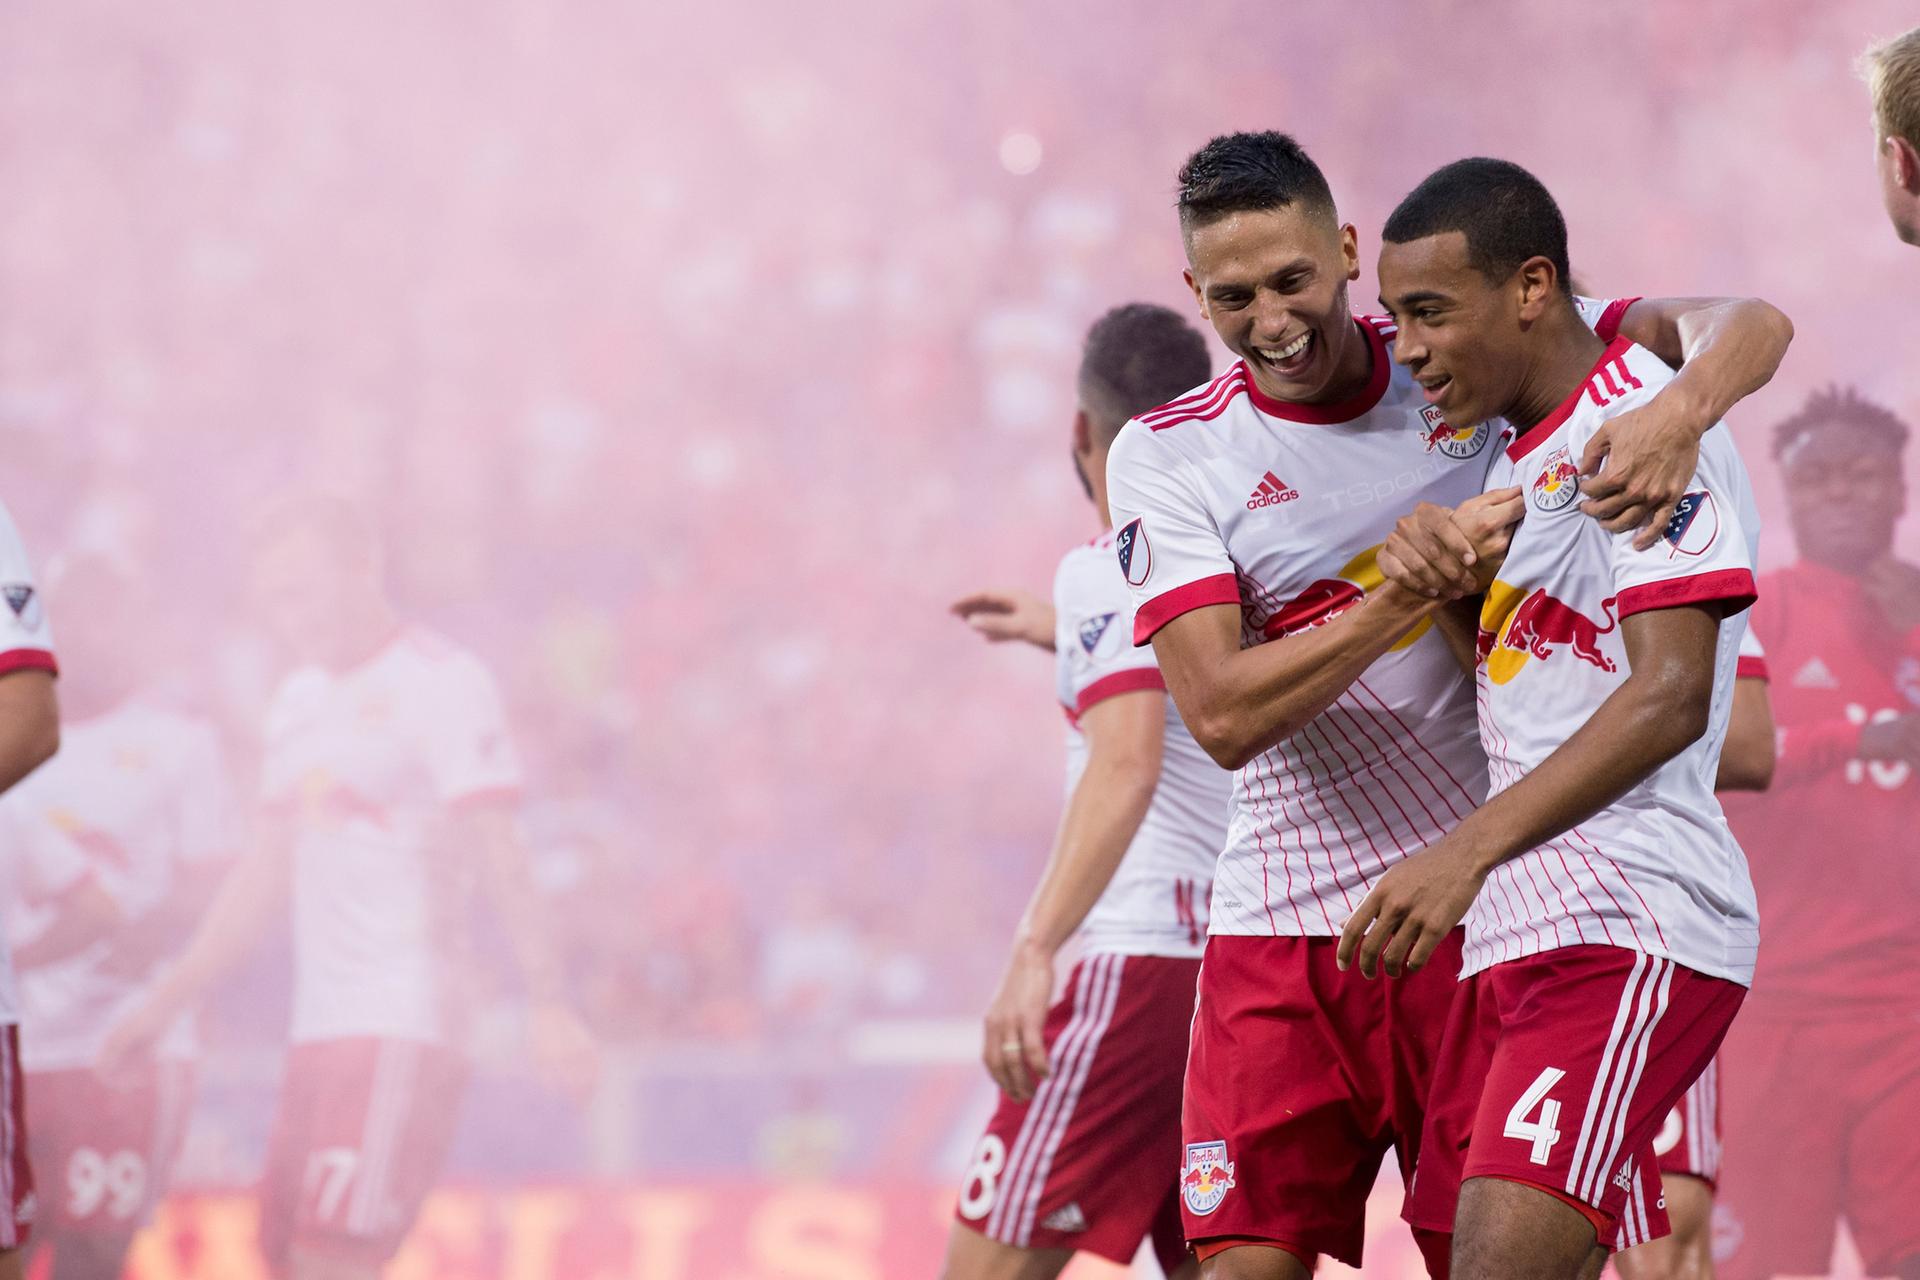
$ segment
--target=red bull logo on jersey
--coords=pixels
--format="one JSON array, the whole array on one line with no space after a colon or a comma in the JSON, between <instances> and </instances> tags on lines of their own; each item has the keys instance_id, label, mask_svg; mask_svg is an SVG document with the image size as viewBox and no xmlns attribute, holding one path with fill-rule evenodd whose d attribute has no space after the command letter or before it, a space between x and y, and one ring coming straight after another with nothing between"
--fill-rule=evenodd
<instances>
[{"instance_id":1,"label":"red bull logo on jersey","mask_svg":"<svg viewBox=\"0 0 1920 1280\"><path fill-rule=\"evenodd\" d=\"M1445 456L1463 460L1477 455L1482 451L1491 435L1490 427L1484 422L1472 427L1456 428L1446 422L1441 411L1434 405L1421 406L1420 415L1426 427L1422 437L1429 453L1437 449Z\"/></svg>"},{"instance_id":2,"label":"red bull logo on jersey","mask_svg":"<svg viewBox=\"0 0 1920 1280\"><path fill-rule=\"evenodd\" d=\"M1533 505L1543 511L1556 511L1564 508L1574 501L1579 492L1579 470L1571 461L1569 448L1563 446L1548 456L1544 468L1531 484L1530 497Z\"/></svg>"},{"instance_id":3,"label":"red bull logo on jersey","mask_svg":"<svg viewBox=\"0 0 1920 1280\"><path fill-rule=\"evenodd\" d=\"M1131 586L1139 587L1145 584L1151 572L1151 552L1142 518L1136 518L1121 529L1115 537L1115 550L1124 577Z\"/></svg>"},{"instance_id":4,"label":"red bull logo on jersey","mask_svg":"<svg viewBox=\"0 0 1920 1280\"><path fill-rule=\"evenodd\" d=\"M1604 626L1539 588L1526 594L1523 588L1497 581L1489 592L1483 609L1478 649L1494 684L1505 684L1514 678L1530 659L1548 659L1563 651L1609 674L1617 671L1617 663L1601 650L1601 638L1617 629L1613 597L1601 602L1607 622Z\"/></svg>"},{"instance_id":5,"label":"red bull logo on jersey","mask_svg":"<svg viewBox=\"0 0 1920 1280\"><path fill-rule=\"evenodd\" d=\"M1370 547L1344 565L1336 577L1316 580L1276 607L1257 625L1263 639L1276 640L1323 625L1363 600L1367 592L1383 584L1384 576L1377 564L1378 547ZM1397 651L1414 643L1432 624L1424 618L1390 648Z\"/></svg>"},{"instance_id":6,"label":"red bull logo on jersey","mask_svg":"<svg viewBox=\"0 0 1920 1280\"><path fill-rule=\"evenodd\" d=\"M1203 1216L1215 1211L1235 1184L1233 1163L1227 1159L1227 1148L1224 1140L1186 1144L1186 1157L1180 1173L1180 1184L1183 1201L1190 1212Z\"/></svg>"}]
</instances>

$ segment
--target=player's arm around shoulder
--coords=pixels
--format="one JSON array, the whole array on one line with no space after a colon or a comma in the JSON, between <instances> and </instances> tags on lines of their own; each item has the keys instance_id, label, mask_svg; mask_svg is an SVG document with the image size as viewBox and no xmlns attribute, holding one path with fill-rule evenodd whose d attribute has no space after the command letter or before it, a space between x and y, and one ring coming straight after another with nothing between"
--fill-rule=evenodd
<instances>
[{"instance_id":1,"label":"player's arm around shoulder","mask_svg":"<svg viewBox=\"0 0 1920 1280\"><path fill-rule=\"evenodd\" d=\"M7 791L56 753L60 742L59 714L53 672L35 667L20 667L0 675L0 792Z\"/></svg>"},{"instance_id":2,"label":"player's arm around shoulder","mask_svg":"<svg viewBox=\"0 0 1920 1280\"><path fill-rule=\"evenodd\" d=\"M1695 468L1700 440L1738 402L1767 384L1778 369L1793 338L1793 323L1777 307L1755 298L1678 298L1632 300L1617 321L1618 334L1650 351L1680 372L1646 403L1610 419L1590 440L1582 460L1583 511L1613 533L1638 530L1638 547L1650 547L1672 514Z\"/></svg>"}]
</instances>

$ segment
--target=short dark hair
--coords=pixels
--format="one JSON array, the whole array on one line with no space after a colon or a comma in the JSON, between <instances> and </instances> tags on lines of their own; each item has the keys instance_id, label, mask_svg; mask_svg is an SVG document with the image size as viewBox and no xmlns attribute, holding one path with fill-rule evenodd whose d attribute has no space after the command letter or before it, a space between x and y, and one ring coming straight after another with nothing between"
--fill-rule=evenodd
<instances>
[{"instance_id":1,"label":"short dark hair","mask_svg":"<svg viewBox=\"0 0 1920 1280\"><path fill-rule=\"evenodd\" d=\"M1191 155L1179 171L1178 210L1183 231L1235 212L1268 210L1298 204L1333 216L1336 207L1322 171L1291 136L1275 131L1233 133L1215 137Z\"/></svg>"},{"instance_id":2,"label":"short dark hair","mask_svg":"<svg viewBox=\"0 0 1920 1280\"><path fill-rule=\"evenodd\" d=\"M1381 235L1385 242L1402 243L1455 231L1465 234L1470 265L1492 283L1502 283L1530 258L1545 257L1554 265L1562 292L1572 293L1565 221L1551 194L1533 174L1511 162L1479 156L1455 161L1434 172L1402 200L1387 221Z\"/></svg>"},{"instance_id":3,"label":"short dark hair","mask_svg":"<svg viewBox=\"0 0 1920 1280\"><path fill-rule=\"evenodd\" d=\"M1094 323L1087 335L1078 374L1078 400L1092 421L1098 443L1109 443L1128 420L1168 402L1208 381L1211 375L1211 357L1205 338L1179 314L1164 306L1136 302L1111 309Z\"/></svg>"},{"instance_id":4,"label":"short dark hair","mask_svg":"<svg viewBox=\"0 0 1920 1280\"><path fill-rule=\"evenodd\" d=\"M1901 452L1908 440L1908 427L1893 411L1863 396L1855 388L1833 385L1812 393L1801 408L1774 428L1771 451L1775 459L1789 465L1802 442L1812 433L1839 427L1851 429L1891 452Z\"/></svg>"}]
</instances>

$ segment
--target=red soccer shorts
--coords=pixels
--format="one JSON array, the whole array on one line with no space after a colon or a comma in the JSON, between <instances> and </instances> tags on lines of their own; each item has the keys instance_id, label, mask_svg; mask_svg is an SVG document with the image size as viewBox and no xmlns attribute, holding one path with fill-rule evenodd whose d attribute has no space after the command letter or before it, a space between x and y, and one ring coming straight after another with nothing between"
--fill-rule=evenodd
<instances>
[{"instance_id":1,"label":"red soccer shorts","mask_svg":"<svg viewBox=\"0 0 1920 1280\"><path fill-rule=\"evenodd\" d=\"M1481 1176L1539 1185L1598 1212L1599 1243L1615 1249L1668 1233L1651 1143L1670 1110L1707 1066L1745 996L1745 987L1687 969L1665 958L1602 944L1558 948L1492 966L1463 982L1442 1049L1408 1216L1417 1227L1450 1232L1463 1181Z\"/></svg>"},{"instance_id":2,"label":"red soccer shorts","mask_svg":"<svg viewBox=\"0 0 1920 1280\"><path fill-rule=\"evenodd\" d=\"M1456 931L1420 972L1402 978L1370 980L1335 968L1336 937L1213 936L1208 939L1186 1078L1182 1211L1189 1241L1234 1237L1285 1242L1294 1250L1328 1254L1356 1268L1362 1264L1366 1202L1386 1151L1395 1148L1404 1180L1414 1167L1434 1064L1457 988L1462 936Z\"/></svg>"},{"instance_id":3,"label":"red soccer shorts","mask_svg":"<svg viewBox=\"0 0 1920 1280\"><path fill-rule=\"evenodd\" d=\"M1911 1005L1888 1007L1884 1016L1776 1017L1756 998L1730 1038L1724 1096L1728 1148L1716 1215L1716 1237L1729 1252L1718 1265L1726 1280L1827 1272L1839 1218L1846 1218L1868 1276L1891 1276L1920 1256L1920 1021Z\"/></svg>"},{"instance_id":4,"label":"red soccer shorts","mask_svg":"<svg viewBox=\"0 0 1920 1280\"><path fill-rule=\"evenodd\" d=\"M28 1240L35 1209L35 1187L28 1156L27 1131L17 1025L7 1024L0 1040L0 1250L16 1249Z\"/></svg>"},{"instance_id":5,"label":"red soccer shorts","mask_svg":"<svg viewBox=\"0 0 1920 1280\"><path fill-rule=\"evenodd\" d=\"M1719 1181L1722 1145L1719 1109L1719 1060L1717 1056L1669 1113L1652 1144L1660 1173L1692 1176L1713 1185Z\"/></svg>"},{"instance_id":6,"label":"red soccer shorts","mask_svg":"<svg viewBox=\"0 0 1920 1280\"><path fill-rule=\"evenodd\" d=\"M379 1266L397 1252L439 1174L454 1133L467 1077L465 1059L447 1048L419 1043L373 1038L352 1038L295 1045L290 1052L267 1156L261 1196L260 1248L278 1274L294 1247L359 1265Z\"/></svg>"},{"instance_id":7,"label":"red soccer shorts","mask_svg":"<svg viewBox=\"0 0 1920 1280\"><path fill-rule=\"evenodd\" d=\"M29 1073L28 1086L32 1160L40 1171L48 1230L56 1234L91 1234L113 1237L131 1236L145 1221L159 1200L184 1141L192 1096L192 1068L183 1062L148 1062L111 1086L87 1068Z\"/></svg>"},{"instance_id":8,"label":"red soccer shorts","mask_svg":"<svg viewBox=\"0 0 1920 1280\"><path fill-rule=\"evenodd\" d=\"M1103 954L1088 956L1073 969L1065 997L1051 1009L1044 1029L1051 1071L1028 1104L1003 1099L973 1155L956 1208L956 1220L992 1239L1022 1248L1082 1250L1122 1264L1131 1262L1142 1240L1150 1237L1164 1269L1170 1270L1186 1256L1177 1209L1176 1173L1179 1167L1181 1084L1199 960Z\"/></svg>"}]
</instances>

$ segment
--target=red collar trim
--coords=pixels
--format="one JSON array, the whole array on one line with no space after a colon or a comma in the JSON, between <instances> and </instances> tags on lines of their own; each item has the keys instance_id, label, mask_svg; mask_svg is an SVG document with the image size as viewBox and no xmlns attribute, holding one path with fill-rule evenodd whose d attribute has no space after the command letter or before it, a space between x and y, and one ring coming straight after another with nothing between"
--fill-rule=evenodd
<instances>
[{"instance_id":1,"label":"red collar trim","mask_svg":"<svg viewBox=\"0 0 1920 1280\"><path fill-rule=\"evenodd\" d=\"M1533 427L1520 435L1507 448L1507 455L1511 461L1518 462L1528 453L1542 444L1570 417L1603 365L1623 356L1633 344L1625 337L1614 337L1581 384L1546 417Z\"/></svg>"},{"instance_id":2,"label":"red collar trim","mask_svg":"<svg viewBox=\"0 0 1920 1280\"><path fill-rule=\"evenodd\" d=\"M1300 404L1276 400L1261 392L1244 360L1239 363L1245 374L1247 393L1254 406L1267 415L1299 423L1318 425L1334 425L1349 422L1372 410L1380 401L1390 381L1391 365L1385 349L1385 340L1375 328L1355 318L1354 323L1369 343L1372 365L1368 383L1360 393L1343 401L1327 404Z\"/></svg>"}]
</instances>

